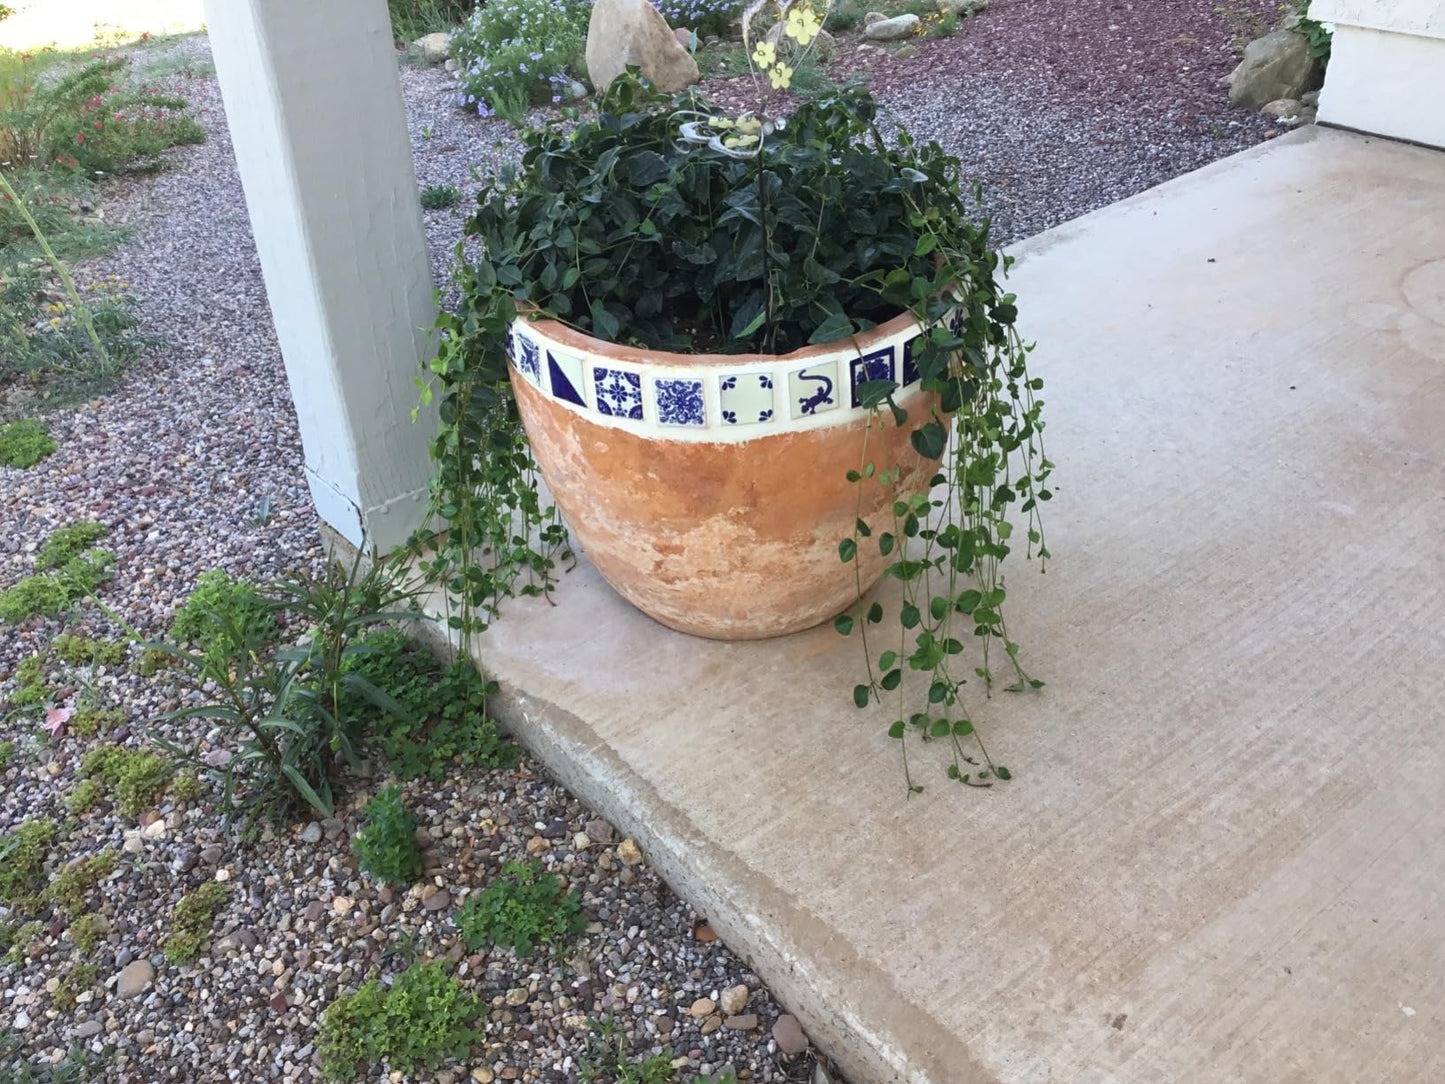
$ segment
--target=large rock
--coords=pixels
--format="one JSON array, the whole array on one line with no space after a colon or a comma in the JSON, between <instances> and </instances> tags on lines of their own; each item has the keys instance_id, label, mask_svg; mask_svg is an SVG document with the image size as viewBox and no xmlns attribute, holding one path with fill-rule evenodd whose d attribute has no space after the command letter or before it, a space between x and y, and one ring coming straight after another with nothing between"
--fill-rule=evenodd
<instances>
[{"instance_id":1,"label":"large rock","mask_svg":"<svg viewBox=\"0 0 1445 1084\"><path fill-rule=\"evenodd\" d=\"M629 65L637 65L649 81L665 93L675 93L699 81L700 73L696 61L680 44L662 16L647 0L596 0L590 18L585 57L590 80L595 88L603 92Z\"/></svg>"},{"instance_id":2,"label":"large rock","mask_svg":"<svg viewBox=\"0 0 1445 1084\"><path fill-rule=\"evenodd\" d=\"M437 32L423 36L412 43L412 47L416 54L426 63L435 65L444 63L449 58L449 48L450 36L444 32Z\"/></svg>"},{"instance_id":3,"label":"large rock","mask_svg":"<svg viewBox=\"0 0 1445 1084\"><path fill-rule=\"evenodd\" d=\"M1288 30L1276 30L1252 42L1246 47L1243 58L1230 77L1229 99L1232 105L1257 110L1271 102L1283 99L1299 99L1302 94L1319 86L1323 75L1318 60L1311 55L1309 44L1304 36Z\"/></svg>"},{"instance_id":4,"label":"large rock","mask_svg":"<svg viewBox=\"0 0 1445 1084\"><path fill-rule=\"evenodd\" d=\"M918 15L906 14L875 22L865 28L865 38L874 41L889 41L900 40L913 36L919 32L921 21Z\"/></svg>"}]
</instances>

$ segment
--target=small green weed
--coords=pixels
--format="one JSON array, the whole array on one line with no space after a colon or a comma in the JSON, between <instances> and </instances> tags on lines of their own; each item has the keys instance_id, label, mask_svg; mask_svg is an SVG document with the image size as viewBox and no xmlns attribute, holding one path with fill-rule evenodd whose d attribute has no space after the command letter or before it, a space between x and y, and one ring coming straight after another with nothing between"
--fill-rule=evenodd
<instances>
[{"instance_id":1,"label":"small green weed","mask_svg":"<svg viewBox=\"0 0 1445 1084\"><path fill-rule=\"evenodd\" d=\"M33 466L57 450L57 444L50 436L43 423L34 419L22 419L0 427L0 466L27 468Z\"/></svg>"},{"instance_id":2,"label":"small green weed","mask_svg":"<svg viewBox=\"0 0 1445 1084\"><path fill-rule=\"evenodd\" d=\"M84 912L88 896L98 883L110 875L116 867L118 856L113 850L107 848L98 854L78 859L70 863L56 875L44 893L45 898L70 915L77 915Z\"/></svg>"},{"instance_id":3,"label":"small green weed","mask_svg":"<svg viewBox=\"0 0 1445 1084\"><path fill-rule=\"evenodd\" d=\"M670 1047L657 1054L634 1060L630 1052L626 1035L613 1017L609 1016L602 1020L591 1022L586 1051L578 1060L578 1078L584 1084L671 1084L675 1076L672 1066L672 1051Z\"/></svg>"},{"instance_id":4,"label":"small green weed","mask_svg":"<svg viewBox=\"0 0 1445 1084\"><path fill-rule=\"evenodd\" d=\"M359 556L349 569L330 564L323 578L273 582L265 593L247 596L262 608L247 603L223 615L212 625L220 635L211 651L194 653L170 644L149 644L174 658L173 684L193 705L165 717L208 721L219 730L219 743L235 752L222 766L213 763L196 751L165 740L158 743L180 762L219 784L218 810L226 819L243 815L247 833L261 816L277 822L307 807L328 817L335 815L334 788L345 766L359 761L366 719L352 708L359 702L393 713L399 706L349 669L368 630L406 614L400 607L413 596L400 584L391 565L377 559L363 576ZM280 649L260 639L275 634L274 613L285 627L309 629L306 639Z\"/></svg>"},{"instance_id":5,"label":"small green weed","mask_svg":"<svg viewBox=\"0 0 1445 1084\"><path fill-rule=\"evenodd\" d=\"M77 950L84 954L89 953L109 930L108 923L101 915L94 913L87 913L80 916L72 922L69 928L70 937Z\"/></svg>"},{"instance_id":6,"label":"small green weed","mask_svg":"<svg viewBox=\"0 0 1445 1084\"><path fill-rule=\"evenodd\" d=\"M456 206L460 199L460 194L458 189L455 185L445 184L427 186L420 192L420 202L422 207L427 210L438 210Z\"/></svg>"},{"instance_id":7,"label":"small green weed","mask_svg":"<svg viewBox=\"0 0 1445 1084\"><path fill-rule=\"evenodd\" d=\"M14 907L30 906L35 902L45 887L43 864L57 833L56 825L51 820L36 819L25 821L9 833L0 836L0 900Z\"/></svg>"},{"instance_id":8,"label":"small green weed","mask_svg":"<svg viewBox=\"0 0 1445 1084\"><path fill-rule=\"evenodd\" d=\"M319 1050L324 1075L337 1080L352 1079L363 1066L372 1066L385 1061L396 1069L424 1066L434 1071L446 1060L464 1058L483 1033L475 1027L485 1010L477 996L465 992L439 961L413 965L396 977L389 989L373 978L353 994L341 995L326 1010L321 1020Z\"/></svg>"},{"instance_id":9,"label":"small green weed","mask_svg":"<svg viewBox=\"0 0 1445 1084\"><path fill-rule=\"evenodd\" d=\"M14 757L15 749L15 744L13 740L7 740L0 743L0 772L8 768Z\"/></svg>"},{"instance_id":10,"label":"small green weed","mask_svg":"<svg viewBox=\"0 0 1445 1084\"><path fill-rule=\"evenodd\" d=\"M276 628L270 605L254 585L234 579L222 569L211 569L200 576L195 587L175 615L170 634L176 641L196 644L205 653L229 653L236 645L230 626L240 633L243 643L266 643L276 636Z\"/></svg>"},{"instance_id":11,"label":"small green weed","mask_svg":"<svg viewBox=\"0 0 1445 1084\"><path fill-rule=\"evenodd\" d=\"M361 869L377 879L396 885L410 884L421 875L423 866L421 853L415 839L415 822L404 806L400 787L393 785L380 790L368 803L364 811L369 823L357 835L353 844Z\"/></svg>"},{"instance_id":12,"label":"small green weed","mask_svg":"<svg viewBox=\"0 0 1445 1084\"><path fill-rule=\"evenodd\" d=\"M98 777L115 795L118 808L123 815L134 818L155 804L164 792L172 771L171 763L161 755L122 746L104 746L87 752L82 761L80 772L82 778Z\"/></svg>"},{"instance_id":13,"label":"small green weed","mask_svg":"<svg viewBox=\"0 0 1445 1084\"><path fill-rule=\"evenodd\" d=\"M108 532L107 525L94 521L81 520L67 526L59 528L50 533L42 544L37 555L36 566L39 570L59 569L92 547L94 543L105 537Z\"/></svg>"},{"instance_id":14,"label":"small green weed","mask_svg":"<svg viewBox=\"0 0 1445 1084\"><path fill-rule=\"evenodd\" d=\"M552 945L583 930L586 924L578 897L572 891L565 891L556 875L542 873L540 863L511 861L504 864L501 874L482 891L468 897L457 917L457 924L469 949L474 952L493 945L512 947L519 956L530 955L539 944Z\"/></svg>"},{"instance_id":15,"label":"small green weed","mask_svg":"<svg viewBox=\"0 0 1445 1084\"><path fill-rule=\"evenodd\" d=\"M179 965L189 964L196 959L213 925L215 916L227 900L228 892L225 884L217 881L209 881L182 898L175 908L172 933L165 942L164 953L170 961Z\"/></svg>"},{"instance_id":16,"label":"small green weed","mask_svg":"<svg viewBox=\"0 0 1445 1084\"><path fill-rule=\"evenodd\" d=\"M119 665L126 657L126 644L121 641L99 641L63 632L52 641L52 652L62 661L73 666L100 664L111 666Z\"/></svg>"}]
</instances>

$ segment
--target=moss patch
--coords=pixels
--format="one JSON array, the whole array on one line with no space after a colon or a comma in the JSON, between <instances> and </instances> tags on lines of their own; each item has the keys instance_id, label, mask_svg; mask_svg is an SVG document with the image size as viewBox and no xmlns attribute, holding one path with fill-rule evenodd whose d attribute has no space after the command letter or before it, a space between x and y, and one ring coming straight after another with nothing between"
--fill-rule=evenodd
<instances>
[{"instance_id":1,"label":"moss patch","mask_svg":"<svg viewBox=\"0 0 1445 1084\"><path fill-rule=\"evenodd\" d=\"M89 751L83 759L80 771L81 778L97 778L109 788L114 795L120 812L134 819L158 801L164 792L171 773L170 763L163 756L121 746L105 746Z\"/></svg>"},{"instance_id":2,"label":"moss patch","mask_svg":"<svg viewBox=\"0 0 1445 1084\"><path fill-rule=\"evenodd\" d=\"M82 666L98 663L110 666L119 665L126 656L126 644L121 641L101 641L68 634L61 634L52 641L52 652L62 661L73 666Z\"/></svg>"},{"instance_id":3,"label":"moss patch","mask_svg":"<svg viewBox=\"0 0 1445 1084\"><path fill-rule=\"evenodd\" d=\"M57 445L41 422L34 419L22 419L6 425L0 425L0 466L27 468L33 466L56 450Z\"/></svg>"},{"instance_id":4,"label":"moss patch","mask_svg":"<svg viewBox=\"0 0 1445 1084\"><path fill-rule=\"evenodd\" d=\"M118 859L117 853L108 848L98 854L73 861L58 873L45 892L45 898L69 914L78 915L84 911L89 894L99 882L110 875L115 869Z\"/></svg>"},{"instance_id":5,"label":"moss patch","mask_svg":"<svg viewBox=\"0 0 1445 1084\"><path fill-rule=\"evenodd\" d=\"M84 552L108 533L108 528L99 522L83 520L55 530L44 541L37 555L36 565L38 569L59 569Z\"/></svg>"},{"instance_id":6,"label":"moss patch","mask_svg":"<svg viewBox=\"0 0 1445 1084\"><path fill-rule=\"evenodd\" d=\"M51 820L26 820L12 832L0 836L0 900L17 907L32 905L45 887L43 864L56 835L56 826Z\"/></svg>"},{"instance_id":7,"label":"moss patch","mask_svg":"<svg viewBox=\"0 0 1445 1084\"><path fill-rule=\"evenodd\" d=\"M210 881L184 897L174 909L173 930L164 945L165 954L171 962L182 965L190 963L200 954L200 950L211 930L216 914L225 903L227 896L226 886L222 882Z\"/></svg>"}]
</instances>

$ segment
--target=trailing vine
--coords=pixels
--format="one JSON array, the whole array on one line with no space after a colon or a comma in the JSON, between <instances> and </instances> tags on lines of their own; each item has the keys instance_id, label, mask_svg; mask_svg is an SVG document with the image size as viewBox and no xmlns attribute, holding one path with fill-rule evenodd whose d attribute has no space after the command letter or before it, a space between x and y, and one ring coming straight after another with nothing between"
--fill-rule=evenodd
<instances>
[{"instance_id":1,"label":"trailing vine","mask_svg":"<svg viewBox=\"0 0 1445 1084\"><path fill-rule=\"evenodd\" d=\"M807 344L843 341L909 311L921 328L912 350L926 406L904 411L894 381L869 381L859 391L872 413L861 461L847 476L858 488L860 512L854 532L839 542L839 557L857 568L863 547L876 546L902 589L896 640L883 634L884 604L866 599L861 572L856 605L834 621L839 633L860 636L867 677L852 690L857 707L898 704L889 733L900 741L908 787L917 789L907 762L909 739L947 743L947 776L975 787L1011 776L985 746L962 694L969 678L990 689L1001 650L1015 691L1042 684L1025 671L1005 620L1002 562L1016 544L1010 511L1020 512L1029 554L1048 560L1039 513L1052 467L1042 451L1041 382L1029 374L1013 296L999 282L1008 262L989 247L989 225L957 159L899 129L885 139L871 95L857 88L802 105L784 122L761 111L728 118L695 94L663 99L632 74L620 77L572 132L553 126L526 135L520 171L506 169L482 189L458 253L460 307L439 317L439 349L423 394L440 394L441 427L436 442L435 528L417 540L417 551L457 605L450 622L465 636L486 626L509 594L547 594L568 551L565 527L543 499L506 372L510 328L520 314L544 315L599 339L658 350L781 354ZM924 493L901 490L903 463L875 461L872 438L887 424L909 427L913 452L941 464ZM868 486L889 490L893 525L875 537L860 513ZM805 34L817 32L794 4L778 13Z\"/></svg>"}]
</instances>

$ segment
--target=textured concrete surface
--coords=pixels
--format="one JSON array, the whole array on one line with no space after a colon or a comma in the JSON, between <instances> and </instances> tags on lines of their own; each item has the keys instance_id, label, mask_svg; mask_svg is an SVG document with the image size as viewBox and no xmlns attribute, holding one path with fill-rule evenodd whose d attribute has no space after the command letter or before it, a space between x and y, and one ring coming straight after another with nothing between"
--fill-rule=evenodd
<instances>
[{"instance_id":1,"label":"textured concrete surface","mask_svg":"<svg viewBox=\"0 0 1445 1084\"><path fill-rule=\"evenodd\" d=\"M907 799L886 723L850 707L856 648L826 628L768 643L721 644L669 632L629 608L585 565L563 582L556 603L515 603L483 643L485 665L504 684L502 711L565 781L636 836L665 875L759 971L856 1082L1421 1082L1445 1080L1445 345L1445 154L1345 133L1302 131L1027 242L1014 278L1046 393L1058 492L1048 523L1056 563L1043 578L1021 562L1012 572L1012 627L1046 690L1026 698L1000 697L978 710L993 750L1016 774L1008 787L977 793L947 783L939 759L914 759L925 793Z\"/></svg>"}]
</instances>

